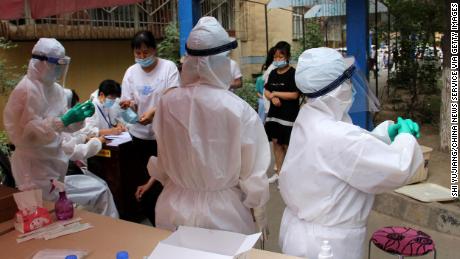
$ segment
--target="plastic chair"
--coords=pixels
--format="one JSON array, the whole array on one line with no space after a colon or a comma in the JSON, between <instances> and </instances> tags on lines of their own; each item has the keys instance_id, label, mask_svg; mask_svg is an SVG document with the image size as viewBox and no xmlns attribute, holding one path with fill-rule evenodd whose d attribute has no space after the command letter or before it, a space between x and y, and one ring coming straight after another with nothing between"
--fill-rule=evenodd
<instances>
[{"instance_id":1,"label":"plastic chair","mask_svg":"<svg viewBox=\"0 0 460 259\"><path fill-rule=\"evenodd\" d=\"M397 255L401 259L405 257L414 257L421 256L433 251L434 258L436 259L436 255L435 244L431 237L425 233L412 228L406 227L392 226L390 227L383 227L374 232L369 242L368 258L370 259L371 251L371 241L376 246L382 250L393 255Z\"/></svg>"}]
</instances>

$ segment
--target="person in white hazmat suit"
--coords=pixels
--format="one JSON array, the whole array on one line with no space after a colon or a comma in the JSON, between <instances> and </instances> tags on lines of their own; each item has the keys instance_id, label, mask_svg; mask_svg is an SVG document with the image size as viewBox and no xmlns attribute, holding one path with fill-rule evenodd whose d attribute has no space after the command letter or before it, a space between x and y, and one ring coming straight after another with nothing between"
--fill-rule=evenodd
<instances>
[{"instance_id":1,"label":"person in white hazmat suit","mask_svg":"<svg viewBox=\"0 0 460 259\"><path fill-rule=\"evenodd\" d=\"M74 202L84 207L86 210L115 218L120 218L114 202L112 194L105 181L93 174L84 166L80 168L84 174L69 175L65 176L65 187L68 198ZM94 156L102 149L103 137L93 138L86 142L87 137L86 134L81 134L78 132L73 134L63 133L62 147L65 153L71 161L85 162L87 158Z\"/></svg>"},{"instance_id":2,"label":"person in white hazmat suit","mask_svg":"<svg viewBox=\"0 0 460 259\"><path fill-rule=\"evenodd\" d=\"M328 48L317 48L305 51L299 58L295 78L298 88L309 97L308 102L302 107L293 127L291 142L281 172L279 182L281 195L286 204L280 228L279 244L284 254L317 259L322 240L328 240L332 247L334 259L361 259L366 231L367 219L372 207L375 194L394 189L404 185L422 164L422 152L414 136L418 134L417 126L409 120L398 119L398 125L389 120L377 126L372 133L352 124L348 113L353 101L353 89L349 79L356 67L346 65L346 61L339 52Z\"/></svg>"},{"instance_id":3,"label":"person in white hazmat suit","mask_svg":"<svg viewBox=\"0 0 460 259\"><path fill-rule=\"evenodd\" d=\"M237 42L231 40L223 27L212 17L202 17L192 30L186 44L187 54L182 68L181 87L169 91L160 100L153 125L154 131L158 138L158 157L151 157L148 164L148 169L153 179L160 181L165 186L156 204L156 227L174 230L181 225L192 226L250 234L261 231L266 235L267 225L265 205L269 198L269 188L266 173L270 160L270 151L266 134L255 110L244 101L228 90L232 81L230 70L230 59L222 53L237 47ZM253 208L255 221L250 212Z\"/></svg>"},{"instance_id":4,"label":"person in white hazmat suit","mask_svg":"<svg viewBox=\"0 0 460 259\"><path fill-rule=\"evenodd\" d=\"M32 57L29 63L27 73L12 92L4 110L4 125L10 141L16 146L11 158L12 172L17 186L21 191L37 187L43 190L44 199L53 200L57 198L57 192L49 193L51 179L56 179L63 182L68 166L68 158L61 146L63 131L73 132L80 129L83 125L82 121L94 113L94 107L92 103L79 104L69 110L65 90L57 81L64 80L70 59L65 54L65 49L56 39L42 38L33 46Z\"/></svg>"}]
</instances>

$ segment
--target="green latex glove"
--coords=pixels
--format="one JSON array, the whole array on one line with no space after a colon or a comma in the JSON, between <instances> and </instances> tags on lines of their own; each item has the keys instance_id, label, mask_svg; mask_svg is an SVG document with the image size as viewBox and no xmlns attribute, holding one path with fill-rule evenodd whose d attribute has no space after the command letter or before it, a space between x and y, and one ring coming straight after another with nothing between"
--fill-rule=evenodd
<instances>
[{"instance_id":1,"label":"green latex glove","mask_svg":"<svg viewBox=\"0 0 460 259\"><path fill-rule=\"evenodd\" d=\"M95 110L95 108L92 102L88 100L88 101L76 105L65 113L61 118L62 123L63 122L64 126L67 126L74 123L83 121L85 118L90 117L94 114Z\"/></svg>"},{"instance_id":2,"label":"green latex glove","mask_svg":"<svg viewBox=\"0 0 460 259\"><path fill-rule=\"evenodd\" d=\"M418 124L410 119L406 119L406 120L408 123L413 135L417 138L420 138L421 134L420 136L420 128Z\"/></svg>"},{"instance_id":3,"label":"green latex glove","mask_svg":"<svg viewBox=\"0 0 460 259\"><path fill-rule=\"evenodd\" d=\"M409 119L404 119L400 117L398 117L398 123L396 124L400 125L400 127L398 131L398 134L403 133L408 133L418 138L420 137L420 129L417 123L416 123Z\"/></svg>"},{"instance_id":4,"label":"green latex glove","mask_svg":"<svg viewBox=\"0 0 460 259\"><path fill-rule=\"evenodd\" d=\"M391 142L393 142L398 133L400 126L400 125L396 123L394 124L389 126L388 129L388 134L391 140Z\"/></svg>"}]
</instances>

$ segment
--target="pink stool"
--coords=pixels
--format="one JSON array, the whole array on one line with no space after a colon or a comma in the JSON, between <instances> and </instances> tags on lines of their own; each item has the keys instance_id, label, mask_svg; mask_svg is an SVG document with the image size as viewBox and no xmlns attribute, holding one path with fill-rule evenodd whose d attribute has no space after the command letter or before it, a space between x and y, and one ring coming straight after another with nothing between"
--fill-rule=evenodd
<instances>
[{"instance_id":1,"label":"pink stool","mask_svg":"<svg viewBox=\"0 0 460 259\"><path fill-rule=\"evenodd\" d=\"M387 227L381 228L374 232L369 242L369 247L368 258L370 259L371 249L371 242L380 249L386 252L394 255L398 255L398 258L421 256L433 251L435 259L436 259L436 251L434 242L431 237L423 232L407 227L402 227L394 226L392 227Z\"/></svg>"}]
</instances>

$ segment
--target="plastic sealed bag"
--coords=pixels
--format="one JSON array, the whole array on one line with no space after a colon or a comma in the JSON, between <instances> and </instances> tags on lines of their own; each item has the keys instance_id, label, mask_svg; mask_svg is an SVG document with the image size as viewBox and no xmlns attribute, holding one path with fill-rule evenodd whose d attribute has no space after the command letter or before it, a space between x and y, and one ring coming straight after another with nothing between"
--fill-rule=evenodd
<instances>
[{"instance_id":1,"label":"plastic sealed bag","mask_svg":"<svg viewBox=\"0 0 460 259\"><path fill-rule=\"evenodd\" d=\"M127 108L127 109L122 111L121 114L122 117L125 122L132 124L137 123L139 119L137 113L134 112L131 108Z\"/></svg>"}]
</instances>

